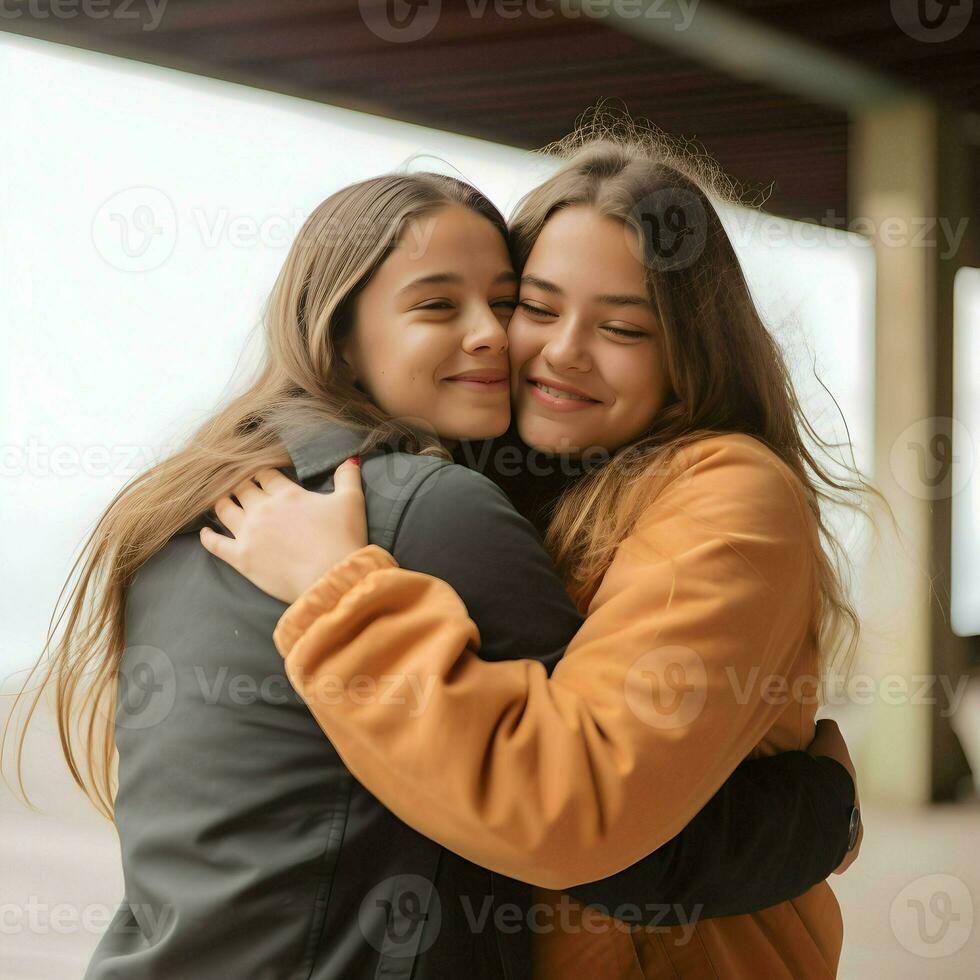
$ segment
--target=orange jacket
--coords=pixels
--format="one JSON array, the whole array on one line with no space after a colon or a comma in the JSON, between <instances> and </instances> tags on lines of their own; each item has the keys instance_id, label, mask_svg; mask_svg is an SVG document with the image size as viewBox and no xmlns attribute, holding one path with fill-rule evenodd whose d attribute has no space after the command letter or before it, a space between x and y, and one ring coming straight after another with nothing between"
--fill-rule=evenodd
<instances>
[{"instance_id":1,"label":"orange jacket","mask_svg":"<svg viewBox=\"0 0 980 980\"><path fill-rule=\"evenodd\" d=\"M355 776L407 823L474 862L536 885L543 927L536 939L536 976L823 978L835 976L843 934L839 908L827 883L762 912L671 927L627 927L576 906L559 917L560 889L610 876L676 836L746 756L805 748L813 737L817 681L817 532L797 478L771 451L749 436L727 435L703 440L681 451L669 478L619 549L587 609L588 618L551 677L534 661L484 662L477 657L479 634L456 593L441 580L398 568L387 551L366 546L330 570L286 611L273 635L289 677Z\"/></svg>"}]
</instances>

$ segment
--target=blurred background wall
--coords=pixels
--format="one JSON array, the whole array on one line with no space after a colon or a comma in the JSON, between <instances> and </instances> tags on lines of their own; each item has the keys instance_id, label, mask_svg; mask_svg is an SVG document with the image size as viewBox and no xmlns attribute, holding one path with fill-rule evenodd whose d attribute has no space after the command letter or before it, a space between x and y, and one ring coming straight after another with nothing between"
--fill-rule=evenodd
<instances>
[{"instance_id":1,"label":"blurred background wall","mask_svg":"<svg viewBox=\"0 0 980 980\"><path fill-rule=\"evenodd\" d=\"M506 213L555 163L529 151L564 135L587 106L609 97L674 134L697 139L764 206L724 210L723 217L766 321L786 351L807 407L822 433L852 439L857 461L887 498L897 518L872 535L859 523L845 523L865 632L851 678L828 693L827 712L840 720L859 769L868 830L861 861L834 885L846 913L843 977L976 977L980 972L978 832L980 828L980 485L975 464L980 426L980 268L976 223L980 129L980 28L971 4L835 3L444 3L185 0L127 4L5 2L0 15L0 335L5 386L0 431L3 559L1 676L5 695L19 687L40 652L51 611L79 544L115 491L167 451L248 373L255 360L259 312L294 234L319 200L353 180L401 167L456 173L484 190ZM92 811L65 772L49 707L27 740L26 785L44 812L30 813L7 787L0 788L0 971L5 978L78 977L123 891L114 831Z\"/></svg>"}]
</instances>

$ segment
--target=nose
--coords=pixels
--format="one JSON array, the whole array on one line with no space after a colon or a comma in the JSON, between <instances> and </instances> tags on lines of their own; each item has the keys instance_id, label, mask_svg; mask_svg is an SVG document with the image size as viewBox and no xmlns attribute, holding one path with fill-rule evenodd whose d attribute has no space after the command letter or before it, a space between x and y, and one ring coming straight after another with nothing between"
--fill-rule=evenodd
<instances>
[{"instance_id":1,"label":"nose","mask_svg":"<svg viewBox=\"0 0 980 980\"><path fill-rule=\"evenodd\" d=\"M500 321L497 314L488 304L476 304L468 319L462 347L468 353L489 352L502 355L509 348L506 327Z\"/></svg>"},{"instance_id":2,"label":"nose","mask_svg":"<svg viewBox=\"0 0 980 980\"><path fill-rule=\"evenodd\" d=\"M557 324L549 331L548 338L541 351L546 362L557 372L566 371L587 372L592 366L591 356L581 330L570 317L562 324Z\"/></svg>"}]
</instances>

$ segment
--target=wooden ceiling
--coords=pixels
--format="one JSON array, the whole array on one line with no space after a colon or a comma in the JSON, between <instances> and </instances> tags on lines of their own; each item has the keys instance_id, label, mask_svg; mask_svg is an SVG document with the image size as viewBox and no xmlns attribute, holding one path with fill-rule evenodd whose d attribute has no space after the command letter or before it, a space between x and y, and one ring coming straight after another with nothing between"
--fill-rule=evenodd
<instances>
[{"instance_id":1,"label":"wooden ceiling","mask_svg":"<svg viewBox=\"0 0 980 980\"><path fill-rule=\"evenodd\" d=\"M818 221L828 213L847 215L847 112L843 107L821 105L770 85L740 79L670 47L633 37L605 21L570 15L568 2L536 0L515 17L513 0L444 0L432 30L416 40L395 44L375 29L387 0L163 0L156 25L147 0L111 4L115 17L52 17L47 0L4 0L5 10L22 14L0 20L3 28L268 88L523 147L539 147L567 133L582 110L602 99L616 100L670 132L698 140L738 181L769 192L767 211ZM931 44L916 36L916 24L899 26L889 0L716 0L715 4L848 57L969 111L980 112L980 9L955 38ZM698 31L696 8L690 30Z\"/></svg>"}]
</instances>

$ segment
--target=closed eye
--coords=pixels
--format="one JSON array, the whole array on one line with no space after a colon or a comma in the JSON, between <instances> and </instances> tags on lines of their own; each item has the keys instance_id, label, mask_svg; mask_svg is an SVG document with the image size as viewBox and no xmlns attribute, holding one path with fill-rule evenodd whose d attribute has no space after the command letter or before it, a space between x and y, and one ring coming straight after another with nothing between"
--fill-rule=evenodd
<instances>
[{"instance_id":1,"label":"closed eye","mask_svg":"<svg viewBox=\"0 0 980 980\"><path fill-rule=\"evenodd\" d=\"M603 329L619 336L634 338L641 338L649 335L644 331L638 331L622 328L610 326L604 326Z\"/></svg>"},{"instance_id":2,"label":"closed eye","mask_svg":"<svg viewBox=\"0 0 980 980\"><path fill-rule=\"evenodd\" d=\"M521 300L516 304L526 312L532 315L547 317L557 317L558 314L552 311L532 305L525 301Z\"/></svg>"}]
</instances>

